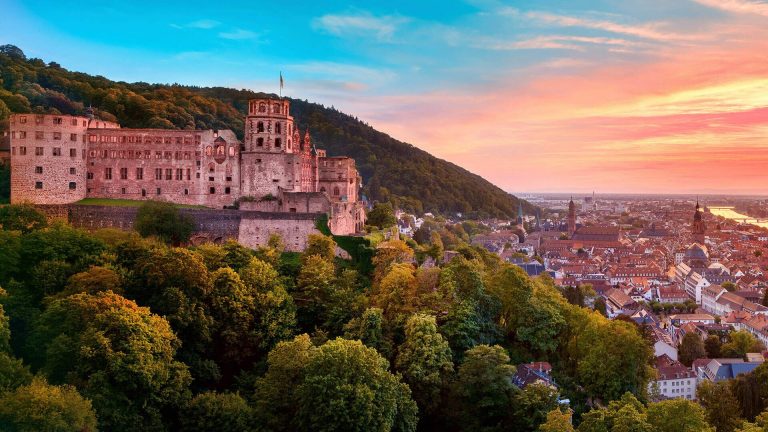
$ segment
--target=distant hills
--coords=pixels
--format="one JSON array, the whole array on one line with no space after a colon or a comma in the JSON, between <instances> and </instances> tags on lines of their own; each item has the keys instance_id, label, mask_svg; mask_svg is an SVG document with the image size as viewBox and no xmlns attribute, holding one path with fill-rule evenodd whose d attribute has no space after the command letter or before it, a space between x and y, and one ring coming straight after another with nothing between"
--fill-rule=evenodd
<instances>
[{"instance_id":1,"label":"distant hills","mask_svg":"<svg viewBox=\"0 0 768 432\"><path fill-rule=\"evenodd\" d=\"M275 95L227 88L116 82L104 77L69 71L54 62L26 58L22 50L12 45L1 45L0 50L0 120L15 112L53 112L81 115L87 106L92 105L97 115L107 120L116 120L126 127L139 127L181 129L233 129L241 139L248 99ZM470 216L512 218L517 213L518 199L479 176L375 129L354 117L329 107L299 99L291 99L291 111L302 131L309 127L312 138L319 148L325 148L330 156L347 155L355 159L364 181L364 192L371 200L392 202L396 206L418 213L433 212L444 214L463 213ZM529 215L535 208L523 200L524 209Z\"/></svg>"}]
</instances>

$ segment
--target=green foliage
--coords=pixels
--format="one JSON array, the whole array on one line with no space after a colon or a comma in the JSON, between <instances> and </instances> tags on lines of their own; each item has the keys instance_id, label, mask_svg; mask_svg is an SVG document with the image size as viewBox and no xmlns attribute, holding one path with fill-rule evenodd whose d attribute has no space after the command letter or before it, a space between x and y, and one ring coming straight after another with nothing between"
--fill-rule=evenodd
<instances>
[{"instance_id":1,"label":"green foliage","mask_svg":"<svg viewBox=\"0 0 768 432\"><path fill-rule=\"evenodd\" d=\"M13 204L0 206L0 229L7 231L19 231L26 233L43 228L47 225L47 220L44 214L39 211L30 204Z\"/></svg>"},{"instance_id":2,"label":"green foliage","mask_svg":"<svg viewBox=\"0 0 768 432\"><path fill-rule=\"evenodd\" d=\"M139 207L134 224L134 228L144 237L151 236L155 236L168 243L176 245L187 242L194 229L194 222L189 216L182 214L176 206L170 203L154 201L147 201Z\"/></svg>"},{"instance_id":3,"label":"green foliage","mask_svg":"<svg viewBox=\"0 0 768 432\"><path fill-rule=\"evenodd\" d=\"M690 367L694 360L706 357L706 351L704 343L699 335L692 332L690 332L685 334L679 348L679 361L685 365Z\"/></svg>"},{"instance_id":4,"label":"green foliage","mask_svg":"<svg viewBox=\"0 0 768 432\"><path fill-rule=\"evenodd\" d=\"M699 384L696 394L698 401L705 410L708 423L714 427L719 432L732 432L739 426L742 421L739 417L739 404L728 383L723 381L715 383L705 380Z\"/></svg>"},{"instance_id":5,"label":"green foliage","mask_svg":"<svg viewBox=\"0 0 768 432\"><path fill-rule=\"evenodd\" d=\"M180 418L181 432L215 432L240 431L245 432L251 430L250 425L252 414L251 409L245 400L238 394L226 393L205 392L196 396L182 409Z\"/></svg>"},{"instance_id":6,"label":"green foliage","mask_svg":"<svg viewBox=\"0 0 768 432\"><path fill-rule=\"evenodd\" d=\"M678 398L649 404L647 411L647 415L648 421L653 428L655 432L714 432L714 428L708 424L705 411L701 406L692 401Z\"/></svg>"},{"instance_id":7,"label":"green foliage","mask_svg":"<svg viewBox=\"0 0 768 432\"><path fill-rule=\"evenodd\" d=\"M359 340L367 346L375 349L384 356L389 357L392 351L392 342L389 337L385 332L387 323L383 315L383 311L378 308L369 308L364 311L362 315L351 320L344 327L344 338L352 340Z\"/></svg>"},{"instance_id":8,"label":"green foliage","mask_svg":"<svg viewBox=\"0 0 768 432\"><path fill-rule=\"evenodd\" d=\"M11 432L96 432L96 417L90 401L83 398L72 386L51 386L41 379L36 379L29 384L19 387L12 391L0 396L0 430Z\"/></svg>"},{"instance_id":9,"label":"green foliage","mask_svg":"<svg viewBox=\"0 0 768 432\"><path fill-rule=\"evenodd\" d=\"M383 229L393 226L397 223L391 203L388 202L384 203L376 203L371 211L367 215L367 224L378 228Z\"/></svg>"},{"instance_id":10,"label":"green foliage","mask_svg":"<svg viewBox=\"0 0 768 432\"><path fill-rule=\"evenodd\" d=\"M501 346L478 345L466 352L464 361L459 368L454 387L454 392L459 401L459 407L462 429L466 430L487 431L500 430L504 422L508 419L510 407L515 388L511 381L515 371L515 367L509 364L510 358Z\"/></svg>"},{"instance_id":11,"label":"green foliage","mask_svg":"<svg viewBox=\"0 0 768 432\"><path fill-rule=\"evenodd\" d=\"M450 346L438 332L435 317L421 314L415 314L408 319L405 328L405 340L399 347L398 353L395 361L395 369L403 374L403 379L409 386L418 405L422 411L434 411L441 403L441 393L453 371Z\"/></svg>"},{"instance_id":12,"label":"green foliage","mask_svg":"<svg viewBox=\"0 0 768 432\"><path fill-rule=\"evenodd\" d=\"M30 341L43 355L35 365L40 367L53 383L68 383L76 386L84 395L92 400L98 414L100 426L106 429L135 430L157 429L170 420L163 417L167 409L180 406L189 396L188 386L191 380L186 365L173 359L179 342L166 320L111 292L93 295L79 294L53 301L41 317Z\"/></svg>"},{"instance_id":13,"label":"green foliage","mask_svg":"<svg viewBox=\"0 0 768 432\"><path fill-rule=\"evenodd\" d=\"M553 410L559 408L559 393L557 389L544 383L533 383L528 385L521 391L516 392L512 399L512 404L514 412L512 422L520 430L535 430L546 421L548 414Z\"/></svg>"},{"instance_id":14,"label":"green foliage","mask_svg":"<svg viewBox=\"0 0 768 432\"><path fill-rule=\"evenodd\" d=\"M722 357L721 352L722 343L720 337L716 335L709 335L704 342L705 349L707 358L718 358Z\"/></svg>"},{"instance_id":15,"label":"green foliage","mask_svg":"<svg viewBox=\"0 0 768 432\"><path fill-rule=\"evenodd\" d=\"M310 234L308 237L307 246L302 255L306 258L315 255L323 259L328 261L332 261L335 255L336 244L331 237L319 234Z\"/></svg>"},{"instance_id":16,"label":"green foliage","mask_svg":"<svg viewBox=\"0 0 768 432\"><path fill-rule=\"evenodd\" d=\"M330 431L335 430L361 431L382 430L415 431L417 420L417 408L411 397L409 388L388 371L388 362L374 350L365 346L358 341L350 341L343 339L336 339L325 344L317 349L310 358L306 366L303 382L297 390L299 405L297 416L300 427L304 430Z\"/></svg>"},{"instance_id":17,"label":"green foliage","mask_svg":"<svg viewBox=\"0 0 768 432\"><path fill-rule=\"evenodd\" d=\"M0 164L0 204L6 204L10 202L10 189L11 169L9 164Z\"/></svg>"},{"instance_id":18,"label":"green foliage","mask_svg":"<svg viewBox=\"0 0 768 432\"><path fill-rule=\"evenodd\" d=\"M388 362L374 350L357 341L338 339L328 342L318 348L313 347L307 335L302 335L292 341L279 344L269 356L269 367L265 376L257 384L256 396L258 417L262 417L266 430L298 430L327 431L338 430L359 431L378 430L415 431L417 419L415 403L411 400L409 387L388 371Z\"/></svg>"},{"instance_id":19,"label":"green foliage","mask_svg":"<svg viewBox=\"0 0 768 432\"><path fill-rule=\"evenodd\" d=\"M574 432L570 413L565 412L558 408L559 409L554 409L547 413L546 421L540 425L538 430L541 432Z\"/></svg>"},{"instance_id":20,"label":"green foliage","mask_svg":"<svg viewBox=\"0 0 768 432\"><path fill-rule=\"evenodd\" d=\"M721 346L721 352L723 356L731 358L745 358L747 353L754 352L762 352L765 348L765 346L749 332L745 330L740 330L729 334L729 341Z\"/></svg>"}]
</instances>

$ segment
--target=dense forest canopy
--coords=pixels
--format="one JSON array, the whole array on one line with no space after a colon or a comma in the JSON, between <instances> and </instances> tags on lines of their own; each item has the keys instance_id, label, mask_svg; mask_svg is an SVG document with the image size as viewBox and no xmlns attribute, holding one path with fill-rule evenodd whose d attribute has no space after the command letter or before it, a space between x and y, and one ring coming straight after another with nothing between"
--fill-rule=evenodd
<instances>
[{"instance_id":1,"label":"dense forest canopy","mask_svg":"<svg viewBox=\"0 0 768 432\"><path fill-rule=\"evenodd\" d=\"M15 112L53 112L82 115L86 107L92 106L96 114L107 120L117 120L124 128L231 129L242 139L247 102L250 98L278 96L270 94L228 88L116 82L104 77L69 71L54 62L46 63L39 59L27 59L21 50L11 45L0 46L0 120ZM346 155L355 159L365 185L364 191L371 200L392 202L395 206L418 213L429 212L448 214L459 212L473 216L515 217L518 206L518 199L483 179L452 163L433 157L428 153L376 130L354 117L322 105L298 99L291 99L291 110L301 130L309 129L313 139L319 148L326 148L329 156ZM535 208L524 201L524 208L530 214Z\"/></svg>"}]
</instances>

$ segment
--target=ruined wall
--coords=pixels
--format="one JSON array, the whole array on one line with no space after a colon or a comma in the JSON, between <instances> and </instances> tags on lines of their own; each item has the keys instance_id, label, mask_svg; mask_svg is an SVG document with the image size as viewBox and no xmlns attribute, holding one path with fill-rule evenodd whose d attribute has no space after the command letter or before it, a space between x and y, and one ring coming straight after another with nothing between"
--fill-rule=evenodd
<instances>
[{"instance_id":1,"label":"ruined wall","mask_svg":"<svg viewBox=\"0 0 768 432\"><path fill-rule=\"evenodd\" d=\"M288 251L303 251L306 247L309 234L320 233L315 227L316 219L321 215L317 214L287 213L269 213L242 211L238 241L245 246L256 248L267 245L268 240L273 233L279 233Z\"/></svg>"},{"instance_id":2,"label":"ruined wall","mask_svg":"<svg viewBox=\"0 0 768 432\"><path fill-rule=\"evenodd\" d=\"M207 242L220 243L229 239L236 240L247 247L256 248L266 245L271 235L275 233L280 235L289 251L303 251L307 243L307 237L312 233L320 233L314 226L320 214L294 214L212 209L180 209L181 213L190 216L194 222L195 228L190 240L193 245ZM50 219L68 220L72 226L88 230L95 230L103 228L115 228L125 230L133 230L138 207L71 205L36 205Z\"/></svg>"},{"instance_id":3,"label":"ruined wall","mask_svg":"<svg viewBox=\"0 0 768 432\"><path fill-rule=\"evenodd\" d=\"M188 131L148 129L104 129L88 132L88 196L100 198L121 198L137 200L151 199L221 208L232 204L239 197L240 181L239 158L239 144L232 131Z\"/></svg>"},{"instance_id":4,"label":"ruined wall","mask_svg":"<svg viewBox=\"0 0 768 432\"><path fill-rule=\"evenodd\" d=\"M242 181L242 196L250 196L256 198L261 198L269 194L277 197L279 189L290 190L300 187L300 181L294 178L294 165L299 163L298 155L282 153L251 153L245 152L242 156L241 171Z\"/></svg>"},{"instance_id":5,"label":"ruined wall","mask_svg":"<svg viewBox=\"0 0 768 432\"><path fill-rule=\"evenodd\" d=\"M328 222L329 228L334 235L346 235L362 231L365 224L365 210L363 205L358 202L335 202Z\"/></svg>"},{"instance_id":6,"label":"ruined wall","mask_svg":"<svg viewBox=\"0 0 768 432\"><path fill-rule=\"evenodd\" d=\"M86 133L90 120L84 117L57 115L13 114L10 121L11 166L11 203L29 202L39 204L62 204L74 202L86 197L85 173L86 167Z\"/></svg>"},{"instance_id":7,"label":"ruined wall","mask_svg":"<svg viewBox=\"0 0 768 432\"><path fill-rule=\"evenodd\" d=\"M338 201L353 202L358 200L358 192L361 181L357 172L354 159L343 157L325 157L318 160L319 177L318 182L319 191L326 192L332 201Z\"/></svg>"}]
</instances>

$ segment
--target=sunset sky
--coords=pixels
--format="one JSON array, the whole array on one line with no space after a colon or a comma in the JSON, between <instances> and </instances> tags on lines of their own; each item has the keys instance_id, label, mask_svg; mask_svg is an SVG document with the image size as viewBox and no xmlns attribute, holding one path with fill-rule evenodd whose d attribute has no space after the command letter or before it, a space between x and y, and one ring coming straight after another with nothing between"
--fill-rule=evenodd
<instances>
[{"instance_id":1,"label":"sunset sky","mask_svg":"<svg viewBox=\"0 0 768 432\"><path fill-rule=\"evenodd\" d=\"M464 167L513 192L656 192L765 194L768 190L768 3L755 0L692 0L432 1L160 2L134 1L128 2L30 1L0 0L0 42L18 45L29 56L57 62L67 68L120 80L226 86L276 92L279 70L286 77L285 95L332 105L373 125L378 129Z\"/></svg>"}]
</instances>

